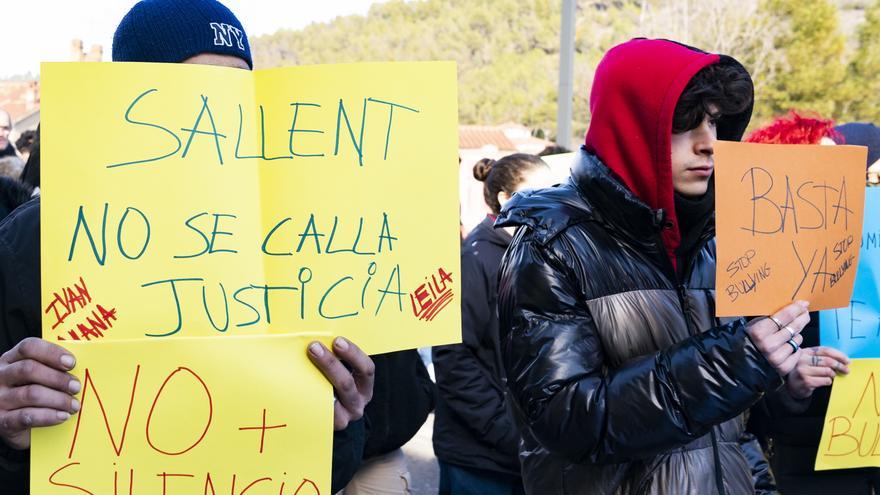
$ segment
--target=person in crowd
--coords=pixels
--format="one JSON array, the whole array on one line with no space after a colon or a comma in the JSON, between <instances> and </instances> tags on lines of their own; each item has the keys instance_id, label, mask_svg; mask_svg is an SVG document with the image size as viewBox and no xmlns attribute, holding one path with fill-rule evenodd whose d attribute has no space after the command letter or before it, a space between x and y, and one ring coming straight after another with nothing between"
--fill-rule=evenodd
<instances>
[{"instance_id":1,"label":"person in crowd","mask_svg":"<svg viewBox=\"0 0 880 495\"><path fill-rule=\"evenodd\" d=\"M24 162L27 162L30 153L33 147L37 134L35 130L27 130L22 133L16 141L15 146L18 151L21 158Z\"/></svg>"},{"instance_id":2,"label":"person in crowd","mask_svg":"<svg viewBox=\"0 0 880 495\"><path fill-rule=\"evenodd\" d=\"M0 176L0 221L10 214L15 209L29 200L32 194L32 189L25 184L11 178Z\"/></svg>"},{"instance_id":3,"label":"person in crowd","mask_svg":"<svg viewBox=\"0 0 880 495\"><path fill-rule=\"evenodd\" d=\"M538 153L538 156L547 156L568 153L572 151L560 145L553 144L545 147L542 151Z\"/></svg>"},{"instance_id":4,"label":"person in crowd","mask_svg":"<svg viewBox=\"0 0 880 495\"><path fill-rule=\"evenodd\" d=\"M40 186L40 127L38 126L34 136L34 140L32 144L23 170L20 177L21 182L33 189L33 195L38 195Z\"/></svg>"},{"instance_id":5,"label":"person in crowd","mask_svg":"<svg viewBox=\"0 0 880 495\"><path fill-rule=\"evenodd\" d=\"M6 110L0 108L0 158L12 156L18 157L18 153L12 144L9 138L13 128L13 124L11 116Z\"/></svg>"},{"instance_id":6,"label":"person in crowd","mask_svg":"<svg viewBox=\"0 0 880 495\"><path fill-rule=\"evenodd\" d=\"M836 127L835 130L843 137L845 144L861 145L868 147L867 168L867 180L868 186L875 186L880 185L880 129L874 123L848 123Z\"/></svg>"},{"instance_id":7,"label":"person in crowd","mask_svg":"<svg viewBox=\"0 0 880 495\"><path fill-rule=\"evenodd\" d=\"M664 40L635 39L608 50L596 70L590 98L591 119L585 142L567 184L516 196L503 209L495 226L521 226L506 253L499 277L499 309L501 344L510 397L524 437L519 451L527 494L743 494L773 490L756 441L744 437L743 413L769 393L791 394L790 400L809 397L819 378L845 367L845 357L824 353L821 367L802 359L800 330L809 322L808 303L798 300L765 317L720 322L714 315L715 263L713 158L716 139L739 140L750 120L754 90L749 74L736 60Z\"/></svg>"},{"instance_id":8,"label":"person in crowd","mask_svg":"<svg viewBox=\"0 0 880 495\"><path fill-rule=\"evenodd\" d=\"M14 179L18 179L23 171L25 164L17 155L11 155L0 158L0 177L6 177Z\"/></svg>"},{"instance_id":9,"label":"person in crowd","mask_svg":"<svg viewBox=\"0 0 880 495\"><path fill-rule=\"evenodd\" d=\"M418 351L414 349L373 356L375 367L375 381L373 397L364 412L366 435L362 464L341 495L407 495L411 493L412 482L406 457L400 448L416 435L433 409L436 401L436 388Z\"/></svg>"},{"instance_id":10,"label":"person in crowd","mask_svg":"<svg viewBox=\"0 0 880 495\"><path fill-rule=\"evenodd\" d=\"M843 137L834 129L834 120L822 118L816 115L811 115L792 109L786 116L779 117L750 133L744 140L745 142L775 144L811 144L834 145L843 141Z\"/></svg>"},{"instance_id":11,"label":"person in crowd","mask_svg":"<svg viewBox=\"0 0 880 495\"><path fill-rule=\"evenodd\" d=\"M792 411L772 400L764 401L752 410L747 428L756 434L765 446L779 492L784 495L789 494L805 495L826 493L832 490L855 495L868 495L880 492L880 470L873 468L814 471L816 453L819 446L831 389L823 386L814 393L808 408L803 411ZM870 139L878 139L869 131L877 129L869 124L851 124L835 127L833 120L791 111L787 116L779 117L746 137L747 142L786 144L849 144L870 145ZM813 311L809 324L802 331L804 350L810 357L820 349L820 331L818 313ZM868 165L880 159L880 140L869 146ZM816 360L824 359L817 355Z\"/></svg>"},{"instance_id":12,"label":"person in crowd","mask_svg":"<svg viewBox=\"0 0 880 495\"><path fill-rule=\"evenodd\" d=\"M433 348L433 358L439 393L439 398L434 422L433 445L440 467L440 495L514 495L524 493L518 457L519 434L504 398L504 378L500 355L497 312L497 277L502 257L512 238L510 228L494 230L493 225L502 207L517 191L550 186L552 179L548 165L535 155L513 154L497 160L483 159L473 167L474 178L483 183L484 199L492 212L467 235L462 247L461 262L462 300L462 343Z\"/></svg>"},{"instance_id":13,"label":"person in crowd","mask_svg":"<svg viewBox=\"0 0 880 495\"><path fill-rule=\"evenodd\" d=\"M4 495L28 494L28 465L31 428L61 424L80 408L74 396L83 386L68 372L75 366L76 358L63 348L41 339L40 272L40 199L35 198L16 210L0 224L0 375L0 483ZM224 66L248 70L252 67L250 48L245 34L241 44L216 44L211 22L225 23L245 32L240 22L227 7L215 0L142 0L133 6L117 27L113 41L113 61L191 63ZM336 399L334 409L334 450L333 487L337 491L349 481L363 453L363 410L372 395L374 364L356 345L343 338L336 338L331 350L316 341L309 345L308 356L334 387ZM0 116L0 136L5 136L2 125L4 121Z\"/></svg>"}]
</instances>

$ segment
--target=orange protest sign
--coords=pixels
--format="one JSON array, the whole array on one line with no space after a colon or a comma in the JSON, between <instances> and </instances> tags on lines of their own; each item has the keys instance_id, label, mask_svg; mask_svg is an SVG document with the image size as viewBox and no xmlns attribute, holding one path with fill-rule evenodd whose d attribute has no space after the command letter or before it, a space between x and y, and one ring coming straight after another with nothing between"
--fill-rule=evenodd
<instances>
[{"instance_id":1,"label":"orange protest sign","mask_svg":"<svg viewBox=\"0 0 880 495\"><path fill-rule=\"evenodd\" d=\"M811 310L830 309L849 305L858 259L864 211L866 148L853 146L783 145L719 142L715 145L715 162L717 249L716 287L718 316L758 315L771 313L792 301L800 299L811 301Z\"/></svg>"}]
</instances>

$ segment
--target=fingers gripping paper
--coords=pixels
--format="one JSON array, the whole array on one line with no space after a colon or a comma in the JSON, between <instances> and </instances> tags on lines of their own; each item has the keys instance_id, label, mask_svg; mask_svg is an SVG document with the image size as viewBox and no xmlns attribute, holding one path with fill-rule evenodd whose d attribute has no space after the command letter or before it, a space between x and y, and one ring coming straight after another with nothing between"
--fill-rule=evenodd
<instances>
[{"instance_id":1,"label":"fingers gripping paper","mask_svg":"<svg viewBox=\"0 0 880 495\"><path fill-rule=\"evenodd\" d=\"M861 236L863 214L866 148L853 146L777 145L719 142L715 146L716 155L717 293L717 316L769 315L792 301L801 299L810 301L812 310L842 307L849 303L859 257L858 240Z\"/></svg>"},{"instance_id":2,"label":"fingers gripping paper","mask_svg":"<svg viewBox=\"0 0 880 495\"><path fill-rule=\"evenodd\" d=\"M460 340L456 73L452 62L315 66L257 71L179 64L43 64L43 141L42 260L45 337L55 341L150 337L247 335L318 331L347 336L370 354L454 342Z\"/></svg>"}]
</instances>

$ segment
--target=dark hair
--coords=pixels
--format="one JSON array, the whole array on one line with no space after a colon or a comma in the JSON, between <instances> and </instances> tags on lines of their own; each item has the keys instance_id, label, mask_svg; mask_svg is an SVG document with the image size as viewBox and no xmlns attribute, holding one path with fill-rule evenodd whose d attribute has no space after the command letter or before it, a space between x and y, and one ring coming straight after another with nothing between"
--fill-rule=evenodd
<instances>
[{"instance_id":1,"label":"dark hair","mask_svg":"<svg viewBox=\"0 0 880 495\"><path fill-rule=\"evenodd\" d=\"M495 160L487 158L482 159L474 165L473 174L475 179L484 183L483 193L485 202L490 208L493 214L499 214L501 209L497 194L503 191L509 195L513 194L515 190L524 179L526 172L541 167L550 168L541 158L534 155L518 153Z\"/></svg>"},{"instance_id":2,"label":"dark hair","mask_svg":"<svg viewBox=\"0 0 880 495\"><path fill-rule=\"evenodd\" d=\"M568 153L572 152L565 147L555 144L547 146L540 152L536 155L540 157L547 156Z\"/></svg>"},{"instance_id":3,"label":"dark hair","mask_svg":"<svg viewBox=\"0 0 880 495\"><path fill-rule=\"evenodd\" d=\"M36 138L36 132L33 130L27 130L22 132L20 136L16 141L15 144L16 149L21 153L28 152L30 151Z\"/></svg>"},{"instance_id":4,"label":"dark hair","mask_svg":"<svg viewBox=\"0 0 880 495\"><path fill-rule=\"evenodd\" d=\"M35 135L35 137L32 148L27 161L21 175L20 180L32 188L40 187L40 128L38 125Z\"/></svg>"},{"instance_id":5,"label":"dark hair","mask_svg":"<svg viewBox=\"0 0 880 495\"><path fill-rule=\"evenodd\" d=\"M0 176L0 221L19 206L30 199L32 192L32 188L12 178Z\"/></svg>"},{"instance_id":6,"label":"dark hair","mask_svg":"<svg viewBox=\"0 0 880 495\"><path fill-rule=\"evenodd\" d=\"M725 116L735 115L745 112L752 103L753 95L753 88L748 75L741 67L723 64L715 64L706 67L701 70L691 79L679 98L674 111L672 130L676 134L685 132L698 127L707 114L716 119ZM715 106L718 110L711 113L711 106Z\"/></svg>"}]
</instances>

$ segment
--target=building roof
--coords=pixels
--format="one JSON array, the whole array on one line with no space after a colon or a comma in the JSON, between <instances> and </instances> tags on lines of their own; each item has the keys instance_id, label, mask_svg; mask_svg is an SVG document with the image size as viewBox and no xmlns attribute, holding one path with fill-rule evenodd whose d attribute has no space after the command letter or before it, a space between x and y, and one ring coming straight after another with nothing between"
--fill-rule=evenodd
<instances>
[{"instance_id":1,"label":"building roof","mask_svg":"<svg viewBox=\"0 0 880 495\"><path fill-rule=\"evenodd\" d=\"M459 126L459 149L477 149L492 148L499 151L520 152L536 154L553 143L539 138L533 137L529 128L515 123L509 123L497 126L465 125Z\"/></svg>"},{"instance_id":2,"label":"building roof","mask_svg":"<svg viewBox=\"0 0 880 495\"><path fill-rule=\"evenodd\" d=\"M40 101L39 82L35 80L28 80L24 81L0 81L0 107L8 112L11 116L14 123L38 110L40 105Z\"/></svg>"},{"instance_id":3,"label":"building roof","mask_svg":"<svg viewBox=\"0 0 880 495\"><path fill-rule=\"evenodd\" d=\"M491 145L499 150L506 150L511 151L516 150L515 145L508 138L500 127L490 126L464 125L459 126L459 148L464 149L480 149Z\"/></svg>"}]
</instances>

